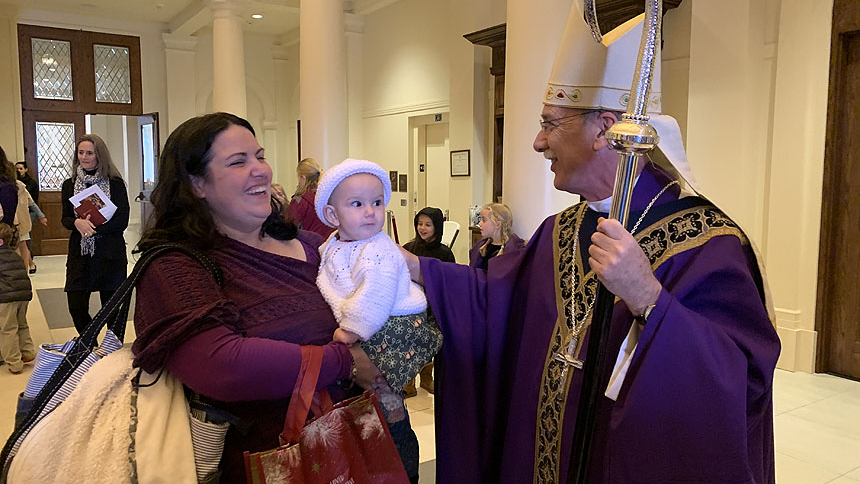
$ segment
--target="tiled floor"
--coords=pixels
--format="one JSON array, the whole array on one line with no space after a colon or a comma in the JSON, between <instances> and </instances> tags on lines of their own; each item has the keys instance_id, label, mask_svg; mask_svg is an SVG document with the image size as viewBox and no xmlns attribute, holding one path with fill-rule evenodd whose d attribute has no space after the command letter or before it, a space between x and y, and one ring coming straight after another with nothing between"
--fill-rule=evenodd
<instances>
[{"instance_id":1,"label":"tiled floor","mask_svg":"<svg viewBox=\"0 0 860 484\"><path fill-rule=\"evenodd\" d=\"M822 374L793 373L777 370L774 395L777 480L778 484L860 484L860 383ZM435 457L435 440L433 418L433 396L419 388L419 396L407 400L412 424L421 444L422 484L434 483L433 464ZM0 367L0 440L4 440L12 430L16 397L25 385L31 367L27 366L23 375L11 375L4 367ZM60 256L37 258L38 272L31 277L35 289L62 287L65 273L65 258ZM65 341L75 334L74 329L49 330L38 300L31 302L28 318L33 337L36 343Z\"/></svg>"}]
</instances>

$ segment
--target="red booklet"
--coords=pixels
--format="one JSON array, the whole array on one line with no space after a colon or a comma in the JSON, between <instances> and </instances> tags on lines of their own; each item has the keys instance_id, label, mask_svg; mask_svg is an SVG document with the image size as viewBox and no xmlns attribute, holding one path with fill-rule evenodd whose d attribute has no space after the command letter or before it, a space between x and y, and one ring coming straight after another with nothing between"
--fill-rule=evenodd
<instances>
[{"instance_id":1,"label":"red booklet","mask_svg":"<svg viewBox=\"0 0 860 484\"><path fill-rule=\"evenodd\" d=\"M99 211L99 210L90 198L86 198L81 201L79 206L74 208L74 211L78 214L80 218L86 219L89 214L89 221L95 226L98 226L106 222L105 218Z\"/></svg>"}]
</instances>

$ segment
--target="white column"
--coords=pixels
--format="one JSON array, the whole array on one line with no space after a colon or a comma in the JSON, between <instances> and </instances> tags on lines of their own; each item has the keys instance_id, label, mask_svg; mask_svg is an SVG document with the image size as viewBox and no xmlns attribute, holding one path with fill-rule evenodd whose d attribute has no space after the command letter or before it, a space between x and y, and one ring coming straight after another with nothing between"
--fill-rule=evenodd
<instances>
[{"instance_id":1,"label":"white column","mask_svg":"<svg viewBox=\"0 0 860 484\"><path fill-rule=\"evenodd\" d=\"M289 48L282 45L275 45L272 49L273 65L275 81L275 98L278 129L276 135L278 151L276 161L269 155L269 161L275 174L272 180L283 185L289 194L296 183L295 167L297 163L296 146L295 121L291 107L291 92L294 85L294 78L291 74Z\"/></svg>"},{"instance_id":2,"label":"white column","mask_svg":"<svg viewBox=\"0 0 860 484\"><path fill-rule=\"evenodd\" d=\"M306 0L301 2L300 19L300 73L301 157L315 157L325 168L341 162L348 154L348 133L346 49L344 17L342 0Z\"/></svg>"},{"instance_id":3,"label":"white column","mask_svg":"<svg viewBox=\"0 0 860 484\"><path fill-rule=\"evenodd\" d=\"M529 238L542 221L549 215L561 210L577 201L575 196L555 190L548 162L531 147L538 131L544 93L571 4L571 0L509 0L507 4L506 58L505 71L505 102L503 199L515 215L514 231L524 238Z\"/></svg>"},{"instance_id":4,"label":"white column","mask_svg":"<svg viewBox=\"0 0 860 484\"><path fill-rule=\"evenodd\" d=\"M273 182L278 183L280 171L279 154L279 145L277 140L278 128L278 123L275 121L264 121L263 126L263 133L258 133L258 139L265 149L266 157L273 171Z\"/></svg>"},{"instance_id":5,"label":"white column","mask_svg":"<svg viewBox=\"0 0 860 484\"><path fill-rule=\"evenodd\" d=\"M179 36L172 34L162 34L165 50L165 62L167 82L167 104L168 108L167 119L167 132L172 132L179 124L196 115L196 85L196 58L197 38L190 36Z\"/></svg>"},{"instance_id":6,"label":"white column","mask_svg":"<svg viewBox=\"0 0 860 484\"><path fill-rule=\"evenodd\" d=\"M802 0L783 0L780 11L773 114L772 149L772 168L769 173L766 252L767 269L776 311L776 323L782 346L778 367L814 373L817 337L815 329L824 152L827 118L832 15L832 0L809 2Z\"/></svg>"},{"instance_id":7,"label":"white column","mask_svg":"<svg viewBox=\"0 0 860 484\"><path fill-rule=\"evenodd\" d=\"M763 220L767 163L768 114L770 97L769 89L770 73L766 71L764 36L765 3L758 0L727 0L723 2L693 2L691 20L688 115L687 122L687 154L703 193L735 219L756 243L761 243L764 235Z\"/></svg>"},{"instance_id":8,"label":"white column","mask_svg":"<svg viewBox=\"0 0 860 484\"><path fill-rule=\"evenodd\" d=\"M247 114L244 48L244 37L241 13L241 9L229 0L212 0L210 5L213 13L213 110L229 112L244 118Z\"/></svg>"}]
</instances>

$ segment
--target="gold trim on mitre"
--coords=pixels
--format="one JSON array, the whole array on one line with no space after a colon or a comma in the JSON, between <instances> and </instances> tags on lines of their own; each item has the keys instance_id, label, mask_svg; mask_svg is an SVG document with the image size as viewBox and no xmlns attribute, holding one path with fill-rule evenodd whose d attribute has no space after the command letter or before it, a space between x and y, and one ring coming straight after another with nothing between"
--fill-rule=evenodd
<instances>
[{"instance_id":1,"label":"gold trim on mitre","mask_svg":"<svg viewBox=\"0 0 860 484\"><path fill-rule=\"evenodd\" d=\"M605 109L617 111L626 111L640 47L644 14L631 19L604 35L601 43L595 42L575 2L571 8L561 43L557 52L544 100L544 105L586 109ZM658 52L649 100L648 113L659 113L662 108L660 69L660 58Z\"/></svg>"}]
</instances>

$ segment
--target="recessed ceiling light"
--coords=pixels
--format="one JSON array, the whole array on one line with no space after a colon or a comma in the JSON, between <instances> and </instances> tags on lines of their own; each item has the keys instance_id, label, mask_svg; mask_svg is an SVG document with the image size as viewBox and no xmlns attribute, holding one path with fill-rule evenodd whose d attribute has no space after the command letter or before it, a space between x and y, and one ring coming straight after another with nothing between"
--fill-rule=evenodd
<instances>
[{"instance_id":1,"label":"recessed ceiling light","mask_svg":"<svg viewBox=\"0 0 860 484\"><path fill-rule=\"evenodd\" d=\"M252 18L256 19L260 19L263 18L263 15L259 14L254 14L253 13Z\"/></svg>"}]
</instances>

